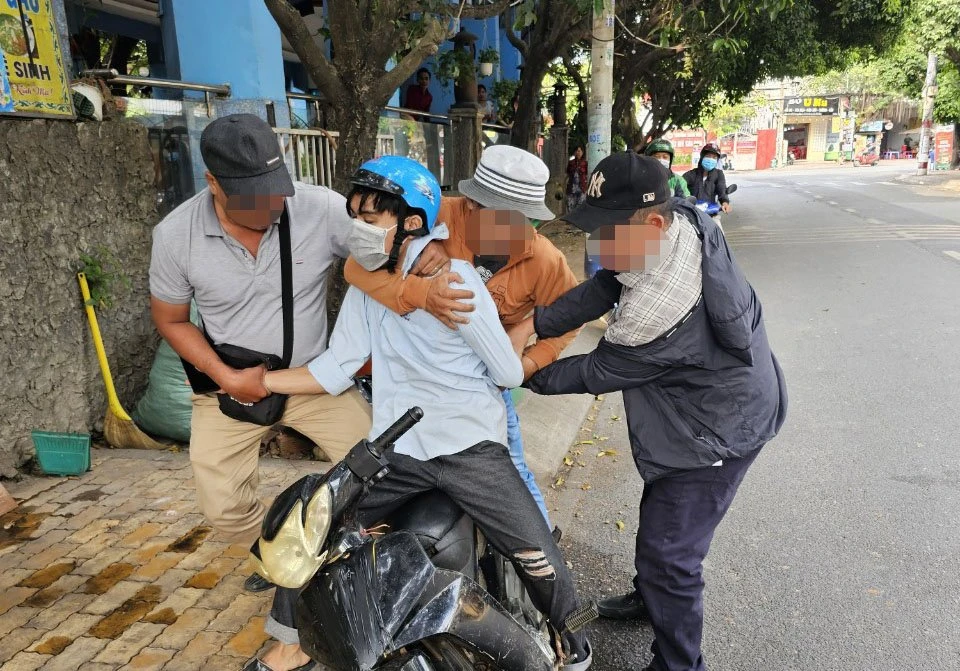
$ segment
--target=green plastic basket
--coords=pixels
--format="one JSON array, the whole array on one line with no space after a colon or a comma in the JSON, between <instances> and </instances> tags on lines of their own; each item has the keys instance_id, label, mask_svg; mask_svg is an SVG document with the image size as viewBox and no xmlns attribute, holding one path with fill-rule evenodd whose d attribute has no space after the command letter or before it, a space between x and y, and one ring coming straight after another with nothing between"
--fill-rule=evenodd
<instances>
[{"instance_id":1,"label":"green plastic basket","mask_svg":"<svg viewBox=\"0 0 960 671\"><path fill-rule=\"evenodd\" d=\"M39 464L44 473L52 475L79 475L91 469L91 439L89 434L80 434L37 431L31 432Z\"/></svg>"}]
</instances>

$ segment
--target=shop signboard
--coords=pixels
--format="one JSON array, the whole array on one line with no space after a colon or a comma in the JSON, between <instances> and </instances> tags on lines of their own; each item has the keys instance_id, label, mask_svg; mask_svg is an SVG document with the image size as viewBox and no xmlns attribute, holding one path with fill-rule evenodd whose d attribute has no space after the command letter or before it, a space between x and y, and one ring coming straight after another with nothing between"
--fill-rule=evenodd
<instances>
[{"instance_id":1,"label":"shop signboard","mask_svg":"<svg viewBox=\"0 0 960 671\"><path fill-rule=\"evenodd\" d=\"M52 0L0 0L0 52L5 68L5 77L0 74L0 113L40 117L73 118L74 112L66 69L60 47ZM12 102L3 103L4 80Z\"/></svg>"},{"instance_id":2,"label":"shop signboard","mask_svg":"<svg viewBox=\"0 0 960 671\"><path fill-rule=\"evenodd\" d=\"M685 171L692 167L696 167L696 163L699 159L700 148L706 143L706 132L701 129L679 129L667 133L664 137L673 144L675 154L672 166L675 171Z\"/></svg>"},{"instance_id":3,"label":"shop signboard","mask_svg":"<svg viewBox=\"0 0 960 671\"><path fill-rule=\"evenodd\" d=\"M934 164L936 170L946 170L950 169L954 152L954 144L955 132L953 124L936 126L935 130L933 147L934 149Z\"/></svg>"},{"instance_id":4,"label":"shop signboard","mask_svg":"<svg viewBox=\"0 0 960 671\"><path fill-rule=\"evenodd\" d=\"M839 96L825 97L809 96L811 97L794 97L786 99L784 105L784 115L807 115L828 116L838 114L840 100Z\"/></svg>"},{"instance_id":5,"label":"shop signboard","mask_svg":"<svg viewBox=\"0 0 960 671\"><path fill-rule=\"evenodd\" d=\"M876 120L878 121L873 121L862 124L859 129L859 133L878 133L883 131L884 125L884 120Z\"/></svg>"},{"instance_id":6,"label":"shop signboard","mask_svg":"<svg viewBox=\"0 0 960 671\"><path fill-rule=\"evenodd\" d=\"M12 113L15 111L13 99L6 71L4 55L2 50L0 50L0 113Z\"/></svg>"}]
</instances>

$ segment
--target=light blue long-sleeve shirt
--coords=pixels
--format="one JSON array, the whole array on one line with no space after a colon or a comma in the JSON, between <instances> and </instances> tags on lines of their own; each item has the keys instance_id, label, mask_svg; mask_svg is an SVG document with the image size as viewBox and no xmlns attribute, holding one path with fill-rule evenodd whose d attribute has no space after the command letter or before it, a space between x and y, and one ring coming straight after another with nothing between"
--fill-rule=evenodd
<instances>
[{"instance_id":1,"label":"light blue long-sleeve shirt","mask_svg":"<svg viewBox=\"0 0 960 671\"><path fill-rule=\"evenodd\" d=\"M354 287L348 289L327 350L308 365L311 374L328 393L338 395L353 385L352 377L371 355L374 374L372 438L380 434L413 405L423 408L424 419L396 443L396 452L421 460L457 453L486 440L507 444L505 407L498 387L519 387L523 378L522 364L500 322L494 302L474 268L465 261L452 260L452 270L465 279L463 285L450 285L473 291L475 311L470 314L470 322L453 331L424 310L417 310L400 317Z\"/></svg>"}]
</instances>

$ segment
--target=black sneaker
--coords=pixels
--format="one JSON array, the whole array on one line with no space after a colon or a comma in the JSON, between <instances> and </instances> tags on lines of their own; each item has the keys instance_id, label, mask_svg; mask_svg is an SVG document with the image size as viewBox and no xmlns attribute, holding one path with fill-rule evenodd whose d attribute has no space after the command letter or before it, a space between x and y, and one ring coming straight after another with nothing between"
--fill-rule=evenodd
<instances>
[{"instance_id":1,"label":"black sneaker","mask_svg":"<svg viewBox=\"0 0 960 671\"><path fill-rule=\"evenodd\" d=\"M599 601L597 608L599 616L610 619L628 620L635 619L648 619L647 610L638 592L634 591L624 595L609 598Z\"/></svg>"},{"instance_id":2,"label":"black sneaker","mask_svg":"<svg viewBox=\"0 0 960 671\"><path fill-rule=\"evenodd\" d=\"M275 587L275 585L257 573L253 573L244 581L244 590L251 592L262 592Z\"/></svg>"}]
</instances>

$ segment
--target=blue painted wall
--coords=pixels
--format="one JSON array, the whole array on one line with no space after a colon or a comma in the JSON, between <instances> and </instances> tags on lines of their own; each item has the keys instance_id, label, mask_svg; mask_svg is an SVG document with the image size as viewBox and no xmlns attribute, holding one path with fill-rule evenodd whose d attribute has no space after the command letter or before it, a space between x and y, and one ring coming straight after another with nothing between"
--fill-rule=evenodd
<instances>
[{"instance_id":1,"label":"blue painted wall","mask_svg":"<svg viewBox=\"0 0 960 671\"><path fill-rule=\"evenodd\" d=\"M210 83L231 83L232 98L284 100L285 96L280 31L261 0L164 0L164 23L173 22L175 39L179 59L180 75L183 80Z\"/></svg>"},{"instance_id":2,"label":"blue painted wall","mask_svg":"<svg viewBox=\"0 0 960 671\"><path fill-rule=\"evenodd\" d=\"M493 75L481 78L478 74L478 83L484 84L491 96L494 83L501 79L515 81L519 79L519 71L516 67L522 62L518 50L510 44L501 29L499 16L483 20L475 19L466 19L461 22L462 26L479 38L476 44L477 53L489 46L497 49L500 54L500 62L494 69ZM454 102L453 87L452 82L442 87L434 75L436 59L432 57L422 64L431 71L432 77L430 90L433 95L432 112L445 114ZM406 89L415 83L415 75L405 81L398 93L405 93ZM441 45L441 52L451 50L453 46L449 41Z\"/></svg>"}]
</instances>

